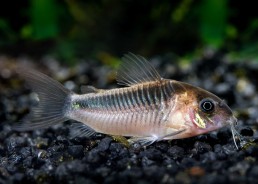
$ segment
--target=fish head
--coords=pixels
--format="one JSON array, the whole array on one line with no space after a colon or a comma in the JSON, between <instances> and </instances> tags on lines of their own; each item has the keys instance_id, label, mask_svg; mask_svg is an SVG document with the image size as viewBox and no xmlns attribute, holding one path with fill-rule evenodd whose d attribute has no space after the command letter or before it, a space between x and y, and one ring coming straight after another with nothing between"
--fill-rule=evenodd
<instances>
[{"instance_id":1,"label":"fish head","mask_svg":"<svg viewBox=\"0 0 258 184\"><path fill-rule=\"evenodd\" d=\"M175 95L171 101L171 110L167 119L166 130L166 135L173 135L172 137L166 137L166 139L178 139L191 137L210 132L221 128L228 125L231 125L232 134L237 134L234 126L238 120L234 116L232 111L225 101L221 99L215 95L203 89L190 85L186 83L178 82L172 82ZM175 135L174 132L181 132Z\"/></svg>"},{"instance_id":2,"label":"fish head","mask_svg":"<svg viewBox=\"0 0 258 184\"><path fill-rule=\"evenodd\" d=\"M193 96L192 94L193 100L190 106L189 104L188 110L189 118L191 122L191 132L193 135L197 135L207 133L211 131L216 130L223 127L227 125L231 125L232 128L235 124L236 124L237 120L234 116L232 111L225 101L221 99L215 95L207 91L200 88L195 88L193 91Z\"/></svg>"},{"instance_id":3,"label":"fish head","mask_svg":"<svg viewBox=\"0 0 258 184\"><path fill-rule=\"evenodd\" d=\"M168 139L175 139L186 138L195 136L207 133L221 128L225 126L230 126L233 138L236 148L238 148L236 141L236 135L241 141L241 134L239 134L235 128L235 126L237 123L237 119L230 108L226 103L226 102L215 95L205 90L185 83L179 82L173 82L174 88L177 94L171 102L176 105L174 105L169 117L167 125L166 133L173 136L165 138ZM177 134L174 132L178 132Z\"/></svg>"}]
</instances>

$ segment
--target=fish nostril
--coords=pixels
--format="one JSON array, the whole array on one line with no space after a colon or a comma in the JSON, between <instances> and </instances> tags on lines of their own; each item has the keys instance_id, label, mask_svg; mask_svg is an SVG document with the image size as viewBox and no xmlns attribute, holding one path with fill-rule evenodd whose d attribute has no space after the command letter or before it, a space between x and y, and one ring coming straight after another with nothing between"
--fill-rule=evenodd
<instances>
[{"instance_id":1,"label":"fish nostril","mask_svg":"<svg viewBox=\"0 0 258 184\"><path fill-rule=\"evenodd\" d=\"M223 100L219 102L218 105L218 106L222 108L223 106L224 108L225 100Z\"/></svg>"}]
</instances>

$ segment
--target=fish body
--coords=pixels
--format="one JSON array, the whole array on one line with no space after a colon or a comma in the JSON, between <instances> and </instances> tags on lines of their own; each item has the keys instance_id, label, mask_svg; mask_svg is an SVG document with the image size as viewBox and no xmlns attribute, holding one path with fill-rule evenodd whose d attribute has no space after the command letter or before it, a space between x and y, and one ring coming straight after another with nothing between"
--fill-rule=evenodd
<instances>
[{"instance_id":1,"label":"fish body","mask_svg":"<svg viewBox=\"0 0 258 184\"><path fill-rule=\"evenodd\" d=\"M138 142L143 145L149 145L156 141L163 140L178 139L190 137L206 133L220 128L226 125L231 124L233 134L235 131L233 124L237 122L231 110L223 100L211 93L205 90L186 83L162 78L154 68L149 64L145 58L129 53L123 58L123 62L117 73L117 80L119 84L125 85L128 87L106 90L102 90L89 86L84 88L85 94L76 94L63 87L61 84L45 75L32 70L27 72L19 72L28 82L36 93L38 93L40 102L38 106L32 110L32 116L28 121L15 128L19 130L27 130L46 127L71 119L83 123L75 126L75 130L74 135L84 136L89 136L97 132L112 135L126 136L131 137L130 142Z\"/></svg>"}]
</instances>

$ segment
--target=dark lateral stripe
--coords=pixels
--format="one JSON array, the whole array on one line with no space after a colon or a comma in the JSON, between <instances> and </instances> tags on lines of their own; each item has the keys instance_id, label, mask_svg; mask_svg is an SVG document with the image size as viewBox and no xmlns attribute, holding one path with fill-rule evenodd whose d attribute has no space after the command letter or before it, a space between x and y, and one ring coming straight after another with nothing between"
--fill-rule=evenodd
<instances>
[{"instance_id":1,"label":"dark lateral stripe","mask_svg":"<svg viewBox=\"0 0 258 184\"><path fill-rule=\"evenodd\" d=\"M110 101L110 94L109 94L104 97L104 98L107 104L106 103L107 109L112 109L112 105L113 106L111 99Z\"/></svg>"},{"instance_id":2,"label":"dark lateral stripe","mask_svg":"<svg viewBox=\"0 0 258 184\"><path fill-rule=\"evenodd\" d=\"M168 101L173 95L175 93L171 90L173 89L171 88L169 83L168 82L166 83L162 86L162 90L164 94L164 101Z\"/></svg>"},{"instance_id":3,"label":"dark lateral stripe","mask_svg":"<svg viewBox=\"0 0 258 184\"><path fill-rule=\"evenodd\" d=\"M138 97L138 90L133 90L135 91L131 91L131 97L132 103L134 108L139 109L140 107L140 103Z\"/></svg>"},{"instance_id":4,"label":"dark lateral stripe","mask_svg":"<svg viewBox=\"0 0 258 184\"><path fill-rule=\"evenodd\" d=\"M146 105L146 101L147 101L144 94L144 90L142 85L138 87L140 88L138 90L139 94L139 99L141 103L141 107L142 106Z\"/></svg>"},{"instance_id":5,"label":"dark lateral stripe","mask_svg":"<svg viewBox=\"0 0 258 184\"><path fill-rule=\"evenodd\" d=\"M129 107L130 110L133 110L135 108L134 99L133 92L130 88L130 90L127 90L127 95L126 95Z\"/></svg>"},{"instance_id":6,"label":"dark lateral stripe","mask_svg":"<svg viewBox=\"0 0 258 184\"><path fill-rule=\"evenodd\" d=\"M153 88L154 90L154 103L156 107L160 105L161 99L160 94L161 88Z\"/></svg>"},{"instance_id":7,"label":"dark lateral stripe","mask_svg":"<svg viewBox=\"0 0 258 184\"><path fill-rule=\"evenodd\" d=\"M114 93L108 93L98 94L82 101L78 102L81 108L88 108L96 110L119 111L127 110L131 111L147 109L151 110L158 109L163 102L165 105L174 94L174 89L169 81L166 81L161 84L160 83L156 85L152 84L139 85L134 88L127 88L118 90Z\"/></svg>"},{"instance_id":8,"label":"dark lateral stripe","mask_svg":"<svg viewBox=\"0 0 258 184\"><path fill-rule=\"evenodd\" d=\"M119 105L118 107L117 97L116 99L115 94L111 94L112 97L111 98L113 102L113 104L115 111L118 111Z\"/></svg>"},{"instance_id":9,"label":"dark lateral stripe","mask_svg":"<svg viewBox=\"0 0 258 184\"><path fill-rule=\"evenodd\" d=\"M126 105L126 109L131 109L132 107L130 100L129 94L128 91L129 90L125 91L124 90L124 95L123 95Z\"/></svg>"},{"instance_id":10,"label":"dark lateral stripe","mask_svg":"<svg viewBox=\"0 0 258 184\"><path fill-rule=\"evenodd\" d=\"M159 95L160 91L160 87L154 86L155 85L150 86L149 84L148 89L148 98L151 104L149 105L157 107L159 104L160 106L160 93Z\"/></svg>"},{"instance_id":11,"label":"dark lateral stripe","mask_svg":"<svg viewBox=\"0 0 258 184\"><path fill-rule=\"evenodd\" d=\"M124 105L122 105L124 109L127 109L128 106L126 101L126 97L124 91L121 90L121 91L119 95L119 99L122 103Z\"/></svg>"},{"instance_id":12,"label":"dark lateral stripe","mask_svg":"<svg viewBox=\"0 0 258 184\"><path fill-rule=\"evenodd\" d=\"M119 112L120 111L123 109L123 105L120 98L119 99L119 94L117 93L115 93L115 97L117 101L118 105Z\"/></svg>"},{"instance_id":13,"label":"dark lateral stripe","mask_svg":"<svg viewBox=\"0 0 258 184\"><path fill-rule=\"evenodd\" d=\"M162 102L167 102L167 98L168 99L164 91L164 86L163 84L160 88L160 98Z\"/></svg>"},{"instance_id":14,"label":"dark lateral stripe","mask_svg":"<svg viewBox=\"0 0 258 184\"><path fill-rule=\"evenodd\" d=\"M100 100L100 104L106 111L107 107L106 109L107 105L105 102L105 101L104 97L106 96L101 95L102 96L99 96Z\"/></svg>"},{"instance_id":15,"label":"dark lateral stripe","mask_svg":"<svg viewBox=\"0 0 258 184\"><path fill-rule=\"evenodd\" d=\"M143 96L142 97L146 100L145 103L149 106L147 107L151 107L152 103L150 95L150 92L149 85L144 88L143 89Z\"/></svg>"},{"instance_id":16,"label":"dark lateral stripe","mask_svg":"<svg viewBox=\"0 0 258 184\"><path fill-rule=\"evenodd\" d=\"M141 98L140 99L141 90L140 92L140 87L138 87L138 88L135 92L136 99L135 97L136 101L135 100L136 104L136 108L137 106L140 110L142 106L143 108L143 102Z\"/></svg>"}]
</instances>

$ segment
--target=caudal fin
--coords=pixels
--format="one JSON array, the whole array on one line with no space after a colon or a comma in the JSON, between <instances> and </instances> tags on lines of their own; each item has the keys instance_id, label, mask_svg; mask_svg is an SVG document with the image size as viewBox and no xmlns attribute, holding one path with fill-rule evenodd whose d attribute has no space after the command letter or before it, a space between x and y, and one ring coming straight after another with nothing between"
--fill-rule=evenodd
<instances>
[{"instance_id":1,"label":"caudal fin","mask_svg":"<svg viewBox=\"0 0 258 184\"><path fill-rule=\"evenodd\" d=\"M68 99L69 101L69 96L72 92L65 88L62 84L41 73L34 70L29 69L19 68L17 72L31 87L34 92L38 95L39 101L38 105L30 110L32 111L26 119L20 124L12 128L19 131L31 130L40 128L44 128L69 120L65 116L65 112L67 107Z\"/></svg>"}]
</instances>

